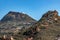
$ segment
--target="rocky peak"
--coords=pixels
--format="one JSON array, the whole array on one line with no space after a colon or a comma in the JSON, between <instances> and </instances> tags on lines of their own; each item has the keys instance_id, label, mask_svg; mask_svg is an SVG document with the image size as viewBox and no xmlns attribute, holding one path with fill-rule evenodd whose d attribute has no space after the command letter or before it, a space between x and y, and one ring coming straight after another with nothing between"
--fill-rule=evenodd
<instances>
[{"instance_id":1,"label":"rocky peak","mask_svg":"<svg viewBox=\"0 0 60 40\"><path fill-rule=\"evenodd\" d=\"M44 20L45 21L53 21L58 19L58 13L55 9L54 11L49 11L45 13L39 21L43 20L42 21Z\"/></svg>"},{"instance_id":2,"label":"rocky peak","mask_svg":"<svg viewBox=\"0 0 60 40\"><path fill-rule=\"evenodd\" d=\"M26 14L25 14L21 12L19 13L20 12L15 12L11 11L9 12L8 13L8 14L4 16L2 20L1 19L2 22L11 21L24 21L25 22L26 21L27 22L37 21L35 20ZM31 21L29 21L29 20L30 20Z\"/></svg>"},{"instance_id":3,"label":"rocky peak","mask_svg":"<svg viewBox=\"0 0 60 40\"><path fill-rule=\"evenodd\" d=\"M9 13L7 14L2 18L0 26L0 33L4 34L7 33L7 34L12 33L16 34L16 33L20 32L21 28L23 30L30 27L31 26L37 21L35 20L28 15L20 12L16 12L10 11L11 12L7 12ZM3 28L3 29L2 30L2 28Z\"/></svg>"},{"instance_id":4,"label":"rocky peak","mask_svg":"<svg viewBox=\"0 0 60 40\"><path fill-rule=\"evenodd\" d=\"M53 11L49 11L45 13L42 17L43 18L50 18L57 17L58 16L58 12L55 10Z\"/></svg>"}]
</instances>

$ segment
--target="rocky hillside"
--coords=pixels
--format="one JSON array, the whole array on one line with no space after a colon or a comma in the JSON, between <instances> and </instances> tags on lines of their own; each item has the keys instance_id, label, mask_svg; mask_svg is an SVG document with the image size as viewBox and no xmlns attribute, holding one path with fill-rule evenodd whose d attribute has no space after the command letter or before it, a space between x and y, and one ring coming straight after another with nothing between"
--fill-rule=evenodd
<instances>
[{"instance_id":1,"label":"rocky hillside","mask_svg":"<svg viewBox=\"0 0 60 40\"><path fill-rule=\"evenodd\" d=\"M27 36L27 40L29 37L31 40L60 40L60 16L58 16L58 12L55 10L53 11L49 11L44 14L40 20L31 27L26 30L23 34L26 38ZM31 38L32 38L33 39L31 39Z\"/></svg>"},{"instance_id":2,"label":"rocky hillside","mask_svg":"<svg viewBox=\"0 0 60 40\"><path fill-rule=\"evenodd\" d=\"M7 34L12 34L10 35L15 34L21 30L21 28L28 28L36 22L37 21L26 14L17 12L10 11L9 13L8 11L8 14L4 16L1 20L0 27L0 35Z\"/></svg>"},{"instance_id":3,"label":"rocky hillside","mask_svg":"<svg viewBox=\"0 0 60 40\"><path fill-rule=\"evenodd\" d=\"M3 24L0 25L0 33L7 34L8 35L9 34L9 35L12 35L15 40L60 40L60 16L58 16L58 12L55 10L54 11L49 11L45 13L45 14L42 16L42 18L37 22L34 19L33 21L35 21L34 23L29 20L29 19L25 19L30 21L24 21L22 20L22 17L21 20L19 18L16 19L16 17L12 17L13 18L13 20L10 20L5 18L5 20L2 19L2 21L1 22L3 22ZM21 28L23 24L23 28ZM7 20L5 23L4 21ZM11 13L10 11L9 13ZM26 22L28 22L27 24ZM31 25L30 23L32 23ZM27 27L26 29L25 27ZM22 29L20 30L20 28ZM11 16L9 15L9 16ZM8 17L8 18L10 18ZM15 20L13 21L13 20ZM17 20L19 20L17 21ZM7 14L8 15L8 14ZM23 21L23 22L22 21ZM28 24L29 24L29 25ZM0 34L1 35L1 34Z\"/></svg>"},{"instance_id":4,"label":"rocky hillside","mask_svg":"<svg viewBox=\"0 0 60 40\"><path fill-rule=\"evenodd\" d=\"M37 20L35 20L26 14L21 13L17 12L10 11L9 13L2 18L1 22L12 21L19 21L22 22L20 21L25 22L35 22Z\"/></svg>"}]
</instances>

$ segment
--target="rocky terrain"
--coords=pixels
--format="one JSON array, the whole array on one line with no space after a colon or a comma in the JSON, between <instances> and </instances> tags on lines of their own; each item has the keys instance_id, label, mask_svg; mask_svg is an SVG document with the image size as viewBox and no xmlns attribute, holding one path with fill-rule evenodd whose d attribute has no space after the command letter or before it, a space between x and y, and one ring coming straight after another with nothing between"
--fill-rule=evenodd
<instances>
[{"instance_id":1,"label":"rocky terrain","mask_svg":"<svg viewBox=\"0 0 60 40\"><path fill-rule=\"evenodd\" d=\"M26 28L24 29L28 28L36 22L37 21L26 14L17 12L9 11L11 12L7 12L9 13L7 14L1 19L0 24L0 35L8 34L9 35L15 34L19 32L22 28Z\"/></svg>"},{"instance_id":2,"label":"rocky terrain","mask_svg":"<svg viewBox=\"0 0 60 40\"><path fill-rule=\"evenodd\" d=\"M37 21L26 14L17 12L9 11L11 12L7 12L9 13L3 17L1 21L2 22L3 22L12 21L10 22L15 21L26 22L33 22Z\"/></svg>"},{"instance_id":3,"label":"rocky terrain","mask_svg":"<svg viewBox=\"0 0 60 40\"><path fill-rule=\"evenodd\" d=\"M18 17L19 13L18 14L14 14L14 13L16 13L16 12L10 12L7 14L7 19L6 16L1 20L2 23L0 24L0 33L3 33L4 32L4 34L6 34L6 35L12 35L15 40L60 40L60 16L58 15L58 12L55 10L54 11L48 11L48 12L44 13L44 15L41 17L41 19L36 22L34 19L31 19L31 17L29 17L28 16L24 18L24 17L21 16L21 17L20 16ZM17 16L12 16L10 17L11 13ZM19 27L21 27L23 25L24 27L21 28L21 30L19 30ZM23 14L23 15L26 15L26 14ZM27 24L25 24L27 22ZM19 26L18 24L20 24ZM5 32L8 32L8 33ZM12 20L12 19L14 19ZM23 20L23 19L25 19ZM24 20L26 20L24 21ZM21 22L23 22L21 23ZM25 27L27 27L25 28ZM7 31L7 30L9 30ZM13 30L15 30L13 31ZM21 14L20 14L21 15ZM9 15L9 16L8 16ZM12 18L11 18L12 17ZM17 17L18 17L18 18ZM22 17L22 18L21 18ZM11 19L10 18L11 18ZM28 20L28 21L27 21ZM30 24L31 23L31 24ZM29 24L29 25L28 24ZM27 25L28 25L28 26ZM3 29L4 29L4 30ZM12 31L12 32L11 31ZM9 34L8 34L9 33Z\"/></svg>"},{"instance_id":4,"label":"rocky terrain","mask_svg":"<svg viewBox=\"0 0 60 40\"><path fill-rule=\"evenodd\" d=\"M53 11L49 11L44 14L40 20L36 23L34 24L36 25L33 25L23 33L24 36L28 38L30 37L31 40L56 40L60 40L60 16L58 16L58 12L55 10ZM33 39L31 39L31 38L32 38Z\"/></svg>"}]
</instances>

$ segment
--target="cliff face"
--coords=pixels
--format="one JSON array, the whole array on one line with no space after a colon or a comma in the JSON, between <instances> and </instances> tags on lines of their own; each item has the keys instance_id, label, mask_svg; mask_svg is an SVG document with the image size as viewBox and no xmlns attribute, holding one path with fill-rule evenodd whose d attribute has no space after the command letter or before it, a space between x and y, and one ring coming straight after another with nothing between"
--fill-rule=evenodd
<instances>
[{"instance_id":1,"label":"cliff face","mask_svg":"<svg viewBox=\"0 0 60 40\"><path fill-rule=\"evenodd\" d=\"M58 40L55 38L59 38L57 36L59 35L60 37L60 30L59 32L60 28L60 16L58 16L58 12L55 10L53 11L49 11L44 14L40 20L36 23L34 24L36 25L34 25L28 29L27 30L29 31L25 31L23 34L23 35L31 37L33 37L33 40Z\"/></svg>"}]
</instances>

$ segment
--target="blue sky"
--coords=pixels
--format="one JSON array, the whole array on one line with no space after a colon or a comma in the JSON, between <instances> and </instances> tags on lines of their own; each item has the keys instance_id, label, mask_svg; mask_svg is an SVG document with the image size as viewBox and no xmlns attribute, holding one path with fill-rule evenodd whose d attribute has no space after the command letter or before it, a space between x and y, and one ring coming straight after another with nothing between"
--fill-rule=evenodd
<instances>
[{"instance_id":1,"label":"blue sky","mask_svg":"<svg viewBox=\"0 0 60 40\"><path fill-rule=\"evenodd\" d=\"M39 20L44 13L50 10L56 10L60 13L60 0L0 0L0 20L10 11L23 12L26 14L27 14L33 18L37 20ZM59 14L59 15L60 15L60 14Z\"/></svg>"}]
</instances>

